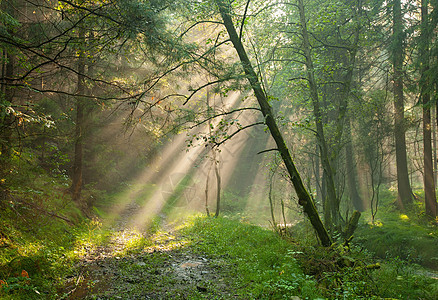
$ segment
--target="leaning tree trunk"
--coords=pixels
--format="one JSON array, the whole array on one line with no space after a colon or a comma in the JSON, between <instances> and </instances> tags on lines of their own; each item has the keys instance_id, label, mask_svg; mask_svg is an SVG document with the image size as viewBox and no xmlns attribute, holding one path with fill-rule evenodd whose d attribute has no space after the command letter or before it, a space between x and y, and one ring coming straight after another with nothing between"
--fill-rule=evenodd
<instances>
[{"instance_id":1,"label":"leaning tree trunk","mask_svg":"<svg viewBox=\"0 0 438 300\"><path fill-rule=\"evenodd\" d=\"M332 243L327 231L320 218L313 201L305 187L299 174L293 162L292 158L277 124L266 95L261 86L259 79L252 66L242 42L237 33L231 18L231 9L230 4L226 5L223 0L214 0L219 8L222 19L231 41L238 55L248 80L253 90L255 96L258 102L266 123L275 142L278 150L286 167L298 197L298 203L302 206L304 211L309 219L319 238L323 246L330 246Z\"/></svg>"}]
</instances>

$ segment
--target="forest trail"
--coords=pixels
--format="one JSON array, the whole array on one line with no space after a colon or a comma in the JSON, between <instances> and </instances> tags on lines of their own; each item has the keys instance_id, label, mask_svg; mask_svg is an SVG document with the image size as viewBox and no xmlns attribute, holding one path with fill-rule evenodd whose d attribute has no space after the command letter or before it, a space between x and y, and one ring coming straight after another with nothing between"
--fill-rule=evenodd
<instances>
[{"instance_id":1,"label":"forest trail","mask_svg":"<svg viewBox=\"0 0 438 300\"><path fill-rule=\"evenodd\" d=\"M140 246L143 250L131 252L127 250L140 241L148 233L141 233L134 229L126 227L129 220L139 208L136 204L131 204L114 227L110 230L110 237L104 245L89 249L76 266L78 274L68 279L68 284L64 291L64 299L185 299L189 298L206 299L216 298L231 299L236 298L231 287L226 279L226 262L221 260L208 258L193 251L186 240L178 232L176 224L167 223L163 220L164 225L148 239L154 242L150 245Z\"/></svg>"}]
</instances>

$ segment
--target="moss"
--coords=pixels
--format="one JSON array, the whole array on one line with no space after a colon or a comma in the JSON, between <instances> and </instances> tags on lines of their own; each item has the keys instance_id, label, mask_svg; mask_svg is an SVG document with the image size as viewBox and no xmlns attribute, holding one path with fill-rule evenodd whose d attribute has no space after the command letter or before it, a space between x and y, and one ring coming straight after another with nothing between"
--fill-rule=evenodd
<instances>
[{"instance_id":1,"label":"moss","mask_svg":"<svg viewBox=\"0 0 438 300\"><path fill-rule=\"evenodd\" d=\"M377 221L373 225L369 220L369 216L365 213L360 225L356 233L355 241L379 257L391 259L397 257L407 261L417 263L429 268L438 270L438 254L436 250L438 247L438 227L428 223L418 211L414 209L402 213L388 206L380 209Z\"/></svg>"}]
</instances>

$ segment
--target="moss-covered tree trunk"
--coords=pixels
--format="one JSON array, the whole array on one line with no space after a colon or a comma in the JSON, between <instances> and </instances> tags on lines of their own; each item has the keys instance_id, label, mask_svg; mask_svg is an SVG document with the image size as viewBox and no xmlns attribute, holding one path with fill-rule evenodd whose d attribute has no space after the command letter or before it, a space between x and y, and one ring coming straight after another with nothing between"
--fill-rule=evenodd
<instances>
[{"instance_id":1,"label":"moss-covered tree trunk","mask_svg":"<svg viewBox=\"0 0 438 300\"><path fill-rule=\"evenodd\" d=\"M219 8L222 19L228 33L231 41L237 53L251 87L258 102L266 123L275 142L278 150L287 169L291 180L294 186L299 202L310 221L318 236L323 246L330 246L332 243L327 231L322 222L316 209L314 202L307 191L297 170L281 133L275 119L266 95L261 86L260 81L251 64L241 40L237 33L231 18L231 8L230 3L223 0L214 0Z\"/></svg>"}]
</instances>

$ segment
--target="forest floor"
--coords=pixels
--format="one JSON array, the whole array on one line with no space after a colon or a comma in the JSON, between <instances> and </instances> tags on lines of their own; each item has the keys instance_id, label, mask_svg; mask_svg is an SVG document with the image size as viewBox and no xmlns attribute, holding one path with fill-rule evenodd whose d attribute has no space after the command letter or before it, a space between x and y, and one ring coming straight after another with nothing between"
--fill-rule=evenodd
<instances>
[{"instance_id":1,"label":"forest floor","mask_svg":"<svg viewBox=\"0 0 438 300\"><path fill-rule=\"evenodd\" d=\"M309 228L302 222L293 227L293 232L282 232L281 236L275 232L250 223L246 217L241 215L227 215L217 218L211 218L197 214L186 215L175 221L163 214L154 218L146 231L139 231L128 224L142 208L134 202L128 206L115 222L110 225L101 224L112 219L110 214L101 214L102 221L96 219L88 220L79 226L68 226L63 222L46 224L41 233L35 231L28 235L16 236L14 240L7 240L0 257L5 262L0 267L0 299L10 300L23 299L243 299L343 299L347 300L370 299L417 299L438 300L438 277L436 272L394 256L378 257L366 251L361 244L352 244L350 249L337 244L329 248L318 247L316 237L309 235ZM395 236L405 245L409 240L403 236L401 229L384 220L388 226L374 227L362 226L361 242L384 243L391 236L390 245L396 245ZM412 241L435 250L435 227L416 228L416 235L409 231L409 236L426 237ZM31 214L27 217L37 225L40 216ZM5 233L9 236L18 231L9 230Z\"/></svg>"},{"instance_id":2,"label":"forest floor","mask_svg":"<svg viewBox=\"0 0 438 300\"><path fill-rule=\"evenodd\" d=\"M127 227L127 221L139 208L133 203L110 231L108 240L101 245L87 250L77 265L77 275L68 279L68 283L64 291L67 299L195 299L230 299L239 298L235 293L233 282L227 275L225 260L209 257L193 252L189 244L177 230L177 224L170 224L163 220L161 228L154 234L150 236ZM140 241L147 237L150 244L144 245ZM126 249L137 249L131 251Z\"/></svg>"},{"instance_id":3,"label":"forest floor","mask_svg":"<svg viewBox=\"0 0 438 300\"><path fill-rule=\"evenodd\" d=\"M157 224L147 232L142 232L130 227L128 222L138 211L140 207L133 202L125 211L114 225L106 231L106 237L102 243L90 243L83 251L73 273L60 293L63 299L251 299L280 299L287 295L288 299L320 299L319 291L334 299L339 297L337 290L349 293L349 284L361 278L357 267L348 271L343 269L344 275L325 275L319 279L317 285L312 278L301 274L294 265L295 259L288 255L303 253L298 250L287 250L280 256L284 261L272 254L278 250L274 248L261 249L266 245L274 245L273 240L267 240L256 231L257 226L234 229L234 223L228 227L220 222L203 223L193 231L186 231L184 222L171 222L163 215ZM377 297L372 299L382 299L389 296L397 298L437 299L435 291L437 287L437 272L420 268L401 270L409 266L401 262L394 268L384 269L373 275L382 280L392 280L382 287L378 286L366 289L359 285L354 287L363 296L357 297L352 294L344 299L365 299L369 296L382 293L383 298ZM318 253L307 253L315 262L330 265L331 255L322 258ZM244 246L244 257L229 253ZM243 272L255 277L242 279ZM219 223L218 232L213 229ZM291 278L283 277L286 272ZM304 262L303 266L313 264ZM341 288L340 281L345 281ZM201 238L195 236L199 232ZM418 275L429 279L421 279ZM262 266L267 264L267 270ZM255 252L258 247L260 252ZM305 284L309 284L306 290Z\"/></svg>"}]
</instances>

